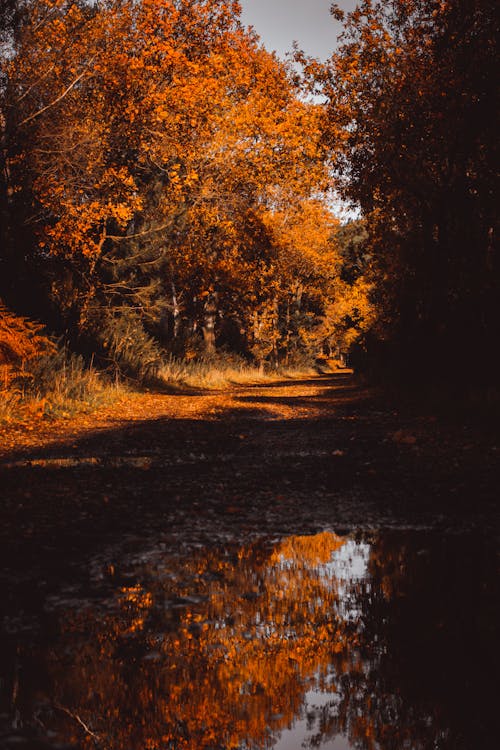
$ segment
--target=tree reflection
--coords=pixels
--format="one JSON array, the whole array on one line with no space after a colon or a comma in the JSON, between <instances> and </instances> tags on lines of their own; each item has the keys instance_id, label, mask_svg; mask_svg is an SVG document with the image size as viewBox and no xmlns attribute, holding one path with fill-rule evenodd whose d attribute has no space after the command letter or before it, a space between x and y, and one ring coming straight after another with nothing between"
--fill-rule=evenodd
<instances>
[{"instance_id":1,"label":"tree reflection","mask_svg":"<svg viewBox=\"0 0 500 750\"><path fill-rule=\"evenodd\" d=\"M15 701L27 724L35 714L38 723L81 748L100 746L112 750L232 750L238 748L273 748L281 733L300 718L307 722L306 745L312 749L341 733L359 750L391 749L464 748L488 745L488 717L484 713L494 700L485 683L486 665L493 639L491 608L494 597L487 578L489 552L466 560L457 540L425 539L422 549L416 536L380 535L358 542L327 532L315 536L291 537L271 546L263 543L228 550L205 550L189 557L158 555L137 571L137 583L125 585L111 569L108 578L113 593L104 600L58 607L60 633L42 653L43 668L24 657L25 680ZM30 693L30 670L46 674L45 683ZM361 567L350 560L354 553L363 561ZM306 696L320 696L316 706Z\"/></svg>"}]
</instances>

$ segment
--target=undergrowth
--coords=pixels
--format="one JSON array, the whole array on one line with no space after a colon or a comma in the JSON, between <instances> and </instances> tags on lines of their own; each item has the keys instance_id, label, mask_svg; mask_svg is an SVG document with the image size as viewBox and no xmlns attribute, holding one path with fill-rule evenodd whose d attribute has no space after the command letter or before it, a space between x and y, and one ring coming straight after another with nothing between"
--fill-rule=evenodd
<instances>
[{"instance_id":1,"label":"undergrowth","mask_svg":"<svg viewBox=\"0 0 500 750\"><path fill-rule=\"evenodd\" d=\"M316 371L312 362L308 364L303 363L299 366L279 367L259 366L235 354L222 352L218 354L207 356L201 355L195 359L187 360L181 358L167 357L158 372L158 378L161 383L179 388L186 387L190 388L215 389L236 385L255 384L275 381L284 377L294 377L315 374Z\"/></svg>"},{"instance_id":2,"label":"undergrowth","mask_svg":"<svg viewBox=\"0 0 500 750\"><path fill-rule=\"evenodd\" d=\"M0 390L0 421L16 421L45 416L62 417L69 417L79 412L92 411L103 405L110 404L125 390L123 385L112 381L92 366L87 365L82 356L72 353L64 346L30 361L23 363L7 387Z\"/></svg>"},{"instance_id":3,"label":"undergrowth","mask_svg":"<svg viewBox=\"0 0 500 750\"><path fill-rule=\"evenodd\" d=\"M181 391L222 389L236 385L245 385L271 382L287 377L295 377L314 374L316 370L312 367L266 369L258 367L237 356L225 354L188 360L167 356L153 381L114 379L85 362L83 357L71 352L65 347L61 347L24 364L8 384L0 388L0 422L12 422L44 417L59 417L68 418L82 412L92 412L103 406L110 405L120 397L140 391L145 384L153 388Z\"/></svg>"},{"instance_id":4,"label":"undergrowth","mask_svg":"<svg viewBox=\"0 0 500 750\"><path fill-rule=\"evenodd\" d=\"M199 354L189 360L166 354L158 347L152 345L146 334L138 337L136 321L125 321L123 328L118 328L115 321L109 327L113 335L105 328L102 333L106 338L108 370L99 369L82 356L70 351L66 343L54 341L44 334L41 326L7 310L0 302L0 422L24 421L45 416L52 417L70 417L79 412L91 412L100 407L111 404L119 397L141 391L144 385L154 388L178 391L221 389L237 385L272 382L282 378L309 375L316 372L313 361L300 360L283 367L259 366L238 355L223 351L213 355ZM137 361L139 354L147 354L141 361Z\"/></svg>"}]
</instances>

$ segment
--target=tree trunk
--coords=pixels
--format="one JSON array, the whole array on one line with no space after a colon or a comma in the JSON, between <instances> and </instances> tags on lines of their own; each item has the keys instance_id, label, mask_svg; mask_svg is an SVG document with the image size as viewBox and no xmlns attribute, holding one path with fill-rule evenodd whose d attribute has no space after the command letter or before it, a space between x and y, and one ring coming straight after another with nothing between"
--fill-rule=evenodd
<instances>
[{"instance_id":1,"label":"tree trunk","mask_svg":"<svg viewBox=\"0 0 500 750\"><path fill-rule=\"evenodd\" d=\"M287 297L286 318L286 336L285 347L286 351L285 360L287 366L288 366L290 357L290 346L291 336L292 332L290 327L291 323L290 306L290 299L291 298Z\"/></svg>"},{"instance_id":2,"label":"tree trunk","mask_svg":"<svg viewBox=\"0 0 500 750\"><path fill-rule=\"evenodd\" d=\"M205 303L203 313L203 334L205 346L205 350L207 354L212 354L216 351L215 340L215 327L218 308L218 296L217 292L213 292L208 295Z\"/></svg>"},{"instance_id":3,"label":"tree trunk","mask_svg":"<svg viewBox=\"0 0 500 750\"><path fill-rule=\"evenodd\" d=\"M173 337L175 341L178 337L180 325L180 310L176 294L176 290L174 282L172 280L171 284L172 294L172 305L173 327Z\"/></svg>"},{"instance_id":4,"label":"tree trunk","mask_svg":"<svg viewBox=\"0 0 500 750\"><path fill-rule=\"evenodd\" d=\"M271 324L272 328L272 353L273 363L276 369L278 368L279 364L279 354L278 350L279 330L279 303L277 295L273 301Z\"/></svg>"},{"instance_id":5,"label":"tree trunk","mask_svg":"<svg viewBox=\"0 0 500 750\"><path fill-rule=\"evenodd\" d=\"M9 275L7 266L13 262L15 256L14 249L14 233L12 229L12 202L14 193L11 179L9 159L9 150L10 146L9 131L9 116L0 109L0 126L1 130L0 135L0 245L1 249L0 268L2 268L1 279L2 283L6 283ZM0 288L0 292L5 290Z\"/></svg>"}]
</instances>

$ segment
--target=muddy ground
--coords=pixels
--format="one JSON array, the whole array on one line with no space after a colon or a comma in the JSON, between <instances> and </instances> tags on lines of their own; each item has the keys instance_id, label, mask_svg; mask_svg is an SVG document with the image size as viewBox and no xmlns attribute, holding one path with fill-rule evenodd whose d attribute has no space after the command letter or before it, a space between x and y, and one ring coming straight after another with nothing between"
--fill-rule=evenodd
<instances>
[{"instance_id":1,"label":"muddy ground","mask_svg":"<svg viewBox=\"0 0 500 750\"><path fill-rule=\"evenodd\" d=\"M382 747L399 747L406 730L417 748L486 748L496 732L492 658L497 624L494 550L498 532L499 441L495 420L407 407L360 386L349 372L206 394L177 395L141 394L96 414L58 422L43 421L1 429L0 480L2 522L0 526L0 580L3 612L0 623L0 750L68 750L144 748L140 727L155 727L157 702L165 693L163 681L177 663L189 665L190 683L179 682L191 701L198 691L191 675L198 674L205 688L213 683L212 667L191 666L192 646L176 646L174 661L166 659L174 618L203 617L207 586L222 586L220 575L192 576L212 559L234 560L236 589L227 582L218 594L236 654L245 654L246 632L235 627L245 607L266 608L248 586L264 576L261 561L288 539L345 545L347 552L372 548L370 568L375 582L365 589L354 580L366 642L361 651L351 644L342 657L351 670L356 688L348 689L350 672L343 676L343 711L333 710L331 737L344 726L338 717L360 714L348 696L359 695L358 659L365 659L367 675L380 675L380 685L365 684L366 706L381 705L381 711L363 710L384 728L386 706L401 705L393 739ZM280 710L267 719L256 704L254 714L282 749L303 746L292 721ZM300 586L281 619L309 623L311 600L300 600ZM149 620L126 627L138 590L148 592ZM170 747L200 747L195 733L189 742L174 721ZM107 677L112 681L93 706L92 687ZM229 701L224 692L214 701L214 717ZM280 598L271 585L274 573L270 566L269 608ZM137 709L137 695L147 695L150 705ZM243 747L262 747L249 733ZM318 634L313 653L329 645ZM161 631L162 652L150 651ZM283 567L296 591L293 567ZM389 597L386 581L401 592ZM216 747L226 747L223 729ZM379 599L375 572L381 570ZM384 602L382 617L373 603ZM414 726L413 713L426 719ZM422 686L422 696L414 697L416 684ZM277 696L291 692L275 685ZM123 596L132 597L123 612ZM81 622L72 636L72 621Z\"/></svg>"},{"instance_id":2,"label":"muddy ground","mask_svg":"<svg viewBox=\"0 0 500 750\"><path fill-rule=\"evenodd\" d=\"M94 416L66 422L40 422L37 430L3 430L0 472L3 520L0 531L1 558L3 569L40 565L45 558L58 565L120 538L123 533L173 526L182 527L208 541L221 535L285 532L290 525L313 531L326 526L339 530L397 527L454 528L475 527L494 532L499 481L499 442L495 424L430 413L411 414L358 385L350 373L338 373L305 380L283 382L202 395L177 396L148 394Z\"/></svg>"}]
</instances>

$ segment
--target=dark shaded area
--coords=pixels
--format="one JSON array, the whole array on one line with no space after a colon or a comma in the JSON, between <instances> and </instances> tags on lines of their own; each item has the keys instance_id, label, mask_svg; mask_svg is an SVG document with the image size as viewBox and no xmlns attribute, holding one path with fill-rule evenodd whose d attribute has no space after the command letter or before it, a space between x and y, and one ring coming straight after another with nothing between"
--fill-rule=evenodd
<instances>
[{"instance_id":1,"label":"dark shaded area","mask_svg":"<svg viewBox=\"0 0 500 750\"><path fill-rule=\"evenodd\" d=\"M345 198L359 205L366 221L365 254L370 256L379 316L365 343L370 355L362 362L372 375L411 383L415 391L432 378L444 395L451 387L459 397L470 396L498 405L499 358L492 342L499 340L499 327L498 180L498 7L492 0L462 0L440 5L433 0L420 0L412 3L389 2L364 8L362 16L356 11L346 14L342 42L325 70L320 70L316 77L327 97L329 125L326 131L336 168L337 186ZM344 130L345 141L338 137L339 130Z\"/></svg>"},{"instance_id":2,"label":"dark shaded area","mask_svg":"<svg viewBox=\"0 0 500 750\"><path fill-rule=\"evenodd\" d=\"M163 529L148 539L128 536L116 547L93 554L78 579L34 602L32 611L5 617L2 644L3 715L23 730L4 729L2 747L39 747L25 738L40 735L40 727L70 747L142 750L145 746L200 748L273 747L283 733L308 748L320 747L339 734L349 738L349 748L395 750L400 748L462 750L490 746L495 734L495 664L498 587L492 543L482 533L446 535L421 531L372 532L349 537L328 533L295 536L292 522L280 540L265 535L253 543L243 543L234 528L231 541L198 544L177 529ZM296 720L307 715L306 726Z\"/></svg>"},{"instance_id":3,"label":"dark shaded area","mask_svg":"<svg viewBox=\"0 0 500 750\"><path fill-rule=\"evenodd\" d=\"M34 451L21 450L5 455L0 470L2 521L0 532L4 671L0 747L12 747L1 737L38 735L55 746L45 729L53 726L79 748L93 747L93 740L75 718L54 706L59 703L90 726L108 732L103 710L121 718L135 699L134 687L113 714L114 692L86 698L82 670L101 670L100 654L88 655L103 639L110 647L106 669L119 677L166 694L163 680L143 656L159 649L152 644L158 632L177 633L180 614L213 593L202 587L221 573L213 564L201 587L196 560L221 556L236 561L231 596L255 600L249 580L240 581L237 561L257 556L259 571L269 558L269 546L296 534L310 538L325 528L340 534L356 532L371 546L369 571L374 588L358 590L363 624L362 640L329 656L341 677L344 719L317 716L323 739L352 727L359 704L362 717L372 716L384 750L403 747L398 727L405 726L413 748L431 748L440 727L446 729L438 748L487 747L493 712L489 657L496 619L494 548L497 533L498 442L491 428L404 413L359 388L350 376L340 375L312 380L293 398L275 386L241 391L238 408L223 409L206 419L147 420ZM138 585L141 595L153 592L152 607L130 602L118 618L119 634L111 638L105 602ZM96 747L143 748L140 726L155 725L149 702L134 707L136 729L122 746L120 736ZM199 668L190 662L178 676L184 703L191 700L188 686ZM148 625L126 635L121 625L146 608ZM293 407L295 418L276 418L276 404ZM302 624L310 617L305 588L303 616L293 612ZM65 631L74 618L84 618L72 636ZM154 578L168 559L168 577ZM166 606L168 623L162 614L164 598L178 604ZM366 674L359 671L359 658L371 666ZM212 691L211 676L198 690ZM226 623L236 616L229 601ZM314 632L330 621L324 613ZM335 642L336 624L327 636ZM151 549L155 563L147 569ZM300 714L300 702L289 711ZM74 683L64 683L66 670ZM50 603L58 601L56 617Z\"/></svg>"},{"instance_id":4,"label":"dark shaded area","mask_svg":"<svg viewBox=\"0 0 500 750\"><path fill-rule=\"evenodd\" d=\"M199 514L217 514L223 526L226 505L237 505L239 526L271 517L270 531L280 531L282 519L292 513L297 523L315 528L325 520L342 528L414 524L448 527L489 524L495 510L499 472L498 451L494 433L477 424L438 423L435 418L403 415L372 399L348 375L305 381L304 386L324 384L320 394L300 397L273 396L273 386L265 389L267 395L249 393L241 397L242 409L225 410L208 420L146 420L33 452L22 450L5 456L1 479L3 501L2 548L6 564L23 541L23 560L38 559L43 544L65 559L73 548L94 547L123 533L167 523L171 513L179 508ZM277 420L265 407L277 403L310 408L307 418Z\"/></svg>"}]
</instances>

